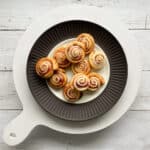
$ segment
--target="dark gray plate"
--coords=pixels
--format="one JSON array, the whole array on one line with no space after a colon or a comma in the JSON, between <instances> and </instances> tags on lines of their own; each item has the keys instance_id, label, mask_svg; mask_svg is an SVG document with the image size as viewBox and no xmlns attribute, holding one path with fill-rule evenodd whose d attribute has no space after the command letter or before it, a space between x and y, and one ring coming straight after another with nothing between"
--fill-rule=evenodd
<instances>
[{"instance_id":1,"label":"dark gray plate","mask_svg":"<svg viewBox=\"0 0 150 150\"><path fill-rule=\"evenodd\" d=\"M121 46L116 39L112 34L102 27L98 25L91 22L77 20L75 21L69 21L58 24L54 26L45 32L36 42L33 46L29 55L27 66L27 78L30 89L35 99L44 110L53 115L60 118L67 120L78 121L82 121L94 118L98 116L102 115L111 109L120 98L125 87L128 73L126 57ZM93 35L97 44L103 49L107 56L110 64L110 78L107 86L103 92L94 100L86 103L77 105L66 103L58 99L49 89L47 85L45 80L37 76L35 69L35 64L39 58L47 56L53 47L62 41L71 38L75 37L79 34L84 32L89 33Z\"/></svg>"}]
</instances>

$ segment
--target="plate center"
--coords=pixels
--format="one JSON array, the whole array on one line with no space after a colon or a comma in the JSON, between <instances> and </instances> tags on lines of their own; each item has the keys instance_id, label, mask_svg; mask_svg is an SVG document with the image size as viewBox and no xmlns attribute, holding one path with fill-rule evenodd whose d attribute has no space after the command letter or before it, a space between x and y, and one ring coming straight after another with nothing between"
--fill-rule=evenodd
<instances>
[{"instance_id":1,"label":"plate center","mask_svg":"<svg viewBox=\"0 0 150 150\"><path fill-rule=\"evenodd\" d=\"M104 54L105 60L106 62L103 68L99 70L91 70L100 74L104 77L105 81L105 84L98 89L98 90L94 92L90 91L87 91L83 92L83 96L77 101L72 104L80 104L89 102L93 100L103 92L107 85L109 80L110 74L110 65L107 57L105 53L100 46L96 44L95 46L95 50L100 51ZM62 88L60 89L56 89L49 86L47 82L47 85L51 91L58 99L63 101L66 102L71 103L69 102L64 98L63 94L63 90ZM52 57L54 53L54 52L56 49L64 44L66 44L74 40L76 38L71 38L73 39L68 39L59 43L52 49L48 55L48 56ZM73 75L73 74L70 67L67 67L69 68L65 69L68 79L68 81L70 81ZM88 58L88 56L85 57Z\"/></svg>"}]
</instances>

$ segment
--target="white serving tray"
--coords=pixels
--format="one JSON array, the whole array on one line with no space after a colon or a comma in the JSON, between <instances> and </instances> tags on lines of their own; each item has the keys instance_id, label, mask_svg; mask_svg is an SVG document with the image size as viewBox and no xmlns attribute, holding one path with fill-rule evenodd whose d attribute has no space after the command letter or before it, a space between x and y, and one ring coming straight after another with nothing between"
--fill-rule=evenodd
<instances>
[{"instance_id":1,"label":"white serving tray","mask_svg":"<svg viewBox=\"0 0 150 150\"><path fill-rule=\"evenodd\" d=\"M134 39L124 24L122 24L116 16L115 12L113 12L108 9L100 8L92 6L74 5L69 6L59 7L54 9L48 13L44 16L38 18L28 29L20 41L15 53L13 70L15 86L18 94L23 106L23 110L20 115L8 124L4 130L3 138L6 144L13 146L19 144L24 141L29 134L36 126L41 125L45 126L57 131L69 134L86 134L96 132L101 130L109 126L115 122L126 112L133 102L137 94L140 81L141 70L141 66L139 57L139 53L137 45ZM26 65L29 53L32 47L41 34L49 28L56 24L68 20L82 20L91 21L102 26L111 32L117 39L121 45L124 50L127 59L128 65L128 77L126 86L124 91L120 99L112 109L102 116L88 121L80 122L75 122L62 120L54 117L45 112L37 103L33 97L27 83L26 74Z\"/></svg>"}]
</instances>

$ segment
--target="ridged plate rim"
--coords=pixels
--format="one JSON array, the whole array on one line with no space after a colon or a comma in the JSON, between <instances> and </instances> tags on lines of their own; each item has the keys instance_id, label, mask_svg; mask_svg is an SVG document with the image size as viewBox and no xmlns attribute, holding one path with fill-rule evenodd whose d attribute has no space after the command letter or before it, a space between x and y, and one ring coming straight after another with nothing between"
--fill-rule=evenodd
<instances>
[{"instance_id":1,"label":"ridged plate rim","mask_svg":"<svg viewBox=\"0 0 150 150\"><path fill-rule=\"evenodd\" d=\"M102 97L106 90L108 91L108 89L106 86L106 88L101 95L96 98L95 102L89 102L85 104L83 104L79 106L74 106L70 105L71 108L69 108L68 104L65 104L54 100L50 102L50 100L55 99L57 98L53 96L53 93L49 92L51 93L51 97L49 100L45 101L39 100L41 98L36 95L37 93L33 91L33 88L31 84L31 81L29 81L28 72L27 74L27 78L29 85L30 89L36 100L40 105L45 110L49 113L53 115L62 119L74 121L85 121L99 116L102 115L112 108L112 106L110 107L110 103L112 103L111 105L114 105L121 96L126 84L127 76L127 61L126 64L126 76L124 86L120 94L118 99L115 102L115 103L110 101L110 100L105 101L106 98L108 98L108 94L107 92L107 97L103 98ZM69 21L62 22L58 24L55 25L42 34L38 40L36 42L46 33L50 30L51 30L57 26L58 26L61 24L67 23L70 22L86 22L90 24L93 24L102 29L108 34L112 36L115 41L118 42L116 38L106 29L105 29L99 25L96 24L91 21L75 20L67 20ZM122 51L126 62L126 60L125 55L123 51L123 49ZM111 59L110 56L108 56L106 51L104 50L105 51L108 58ZM100 99L100 98L104 100L98 101L98 99L98 98ZM120 44L118 43L120 47L122 50L122 48ZM80 109L80 113L76 114ZM102 105L105 107L100 107L100 105ZM109 98L113 101L112 97ZM110 83L108 83L107 87L108 86L109 86ZM28 66L27 68L27 73L28 71ZM93 105L95 107L92 109ZM96 101L97 101L99 102L97 104ZM111 74L110 77L112 78ZM33 48L35 45L32 48L33 51ZM113 70L109 71L112 72L112 71ZM109 109L107 108L108 106L109 108ZM110 68L112 69L111 66ZM45 92L44 90L43 93ZM98 108L96 107L99 106ZM114 86L113 88L115 88ZM41 90L43 90L42 88ZM116 92L118 92L117 90ZM62 111L63 109L63 113ZM48 52L47 53L48 55ZM29 57L30 59L30 56ZM119 87L119 84L118 85ZM115 100L115 97L114 98ZM77 108L78 107L80 108Z\"/></svg>"}]
</instances>

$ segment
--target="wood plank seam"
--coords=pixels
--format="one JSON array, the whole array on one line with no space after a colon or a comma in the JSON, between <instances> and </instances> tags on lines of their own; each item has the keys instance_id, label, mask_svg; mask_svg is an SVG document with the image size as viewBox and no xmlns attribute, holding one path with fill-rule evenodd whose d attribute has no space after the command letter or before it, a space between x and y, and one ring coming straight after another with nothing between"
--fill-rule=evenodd
<instances>
[{"instance_id":1,"label":"wood plank seam","mask_svg":"<svg viewBox=\"0 0 150 150\"><path fill-rule=\"evenodd\" d=\"M147 27L147 23L148 15L146 15L145 22L145 30Z\"/></svg>"},{"instance_id":2,"label":"wood plank seam","mask_svg":"<svg viewBox=\"0 0 150 150\"><path fill-rule=\"evenodd\" d=\"M17 29L11 28L7 29L0 29L0 31L7 31L5 32L10 31L15 31L13 32L18 31L24 31L24 32L28 29L23 29L15 28ZM150 30L149 26L148 28L147 25L146 26L145 24L146 28L145 27L135 28L130 28L129 26L128 30Z\"/></svg>"},{"instance_id":3,"label":"wood plank seam","mask_svg":"<svg viewBox=\"0 0 150 150\"><path fill-rule=\"evenodd\" d=\"M13 29L9 28L11 29L0 29L0 31L15 31L13 32L18 31L26 31L26 29L16 29L18 28L15 29L11 28Z\"/></svg>"}]
</instances>

